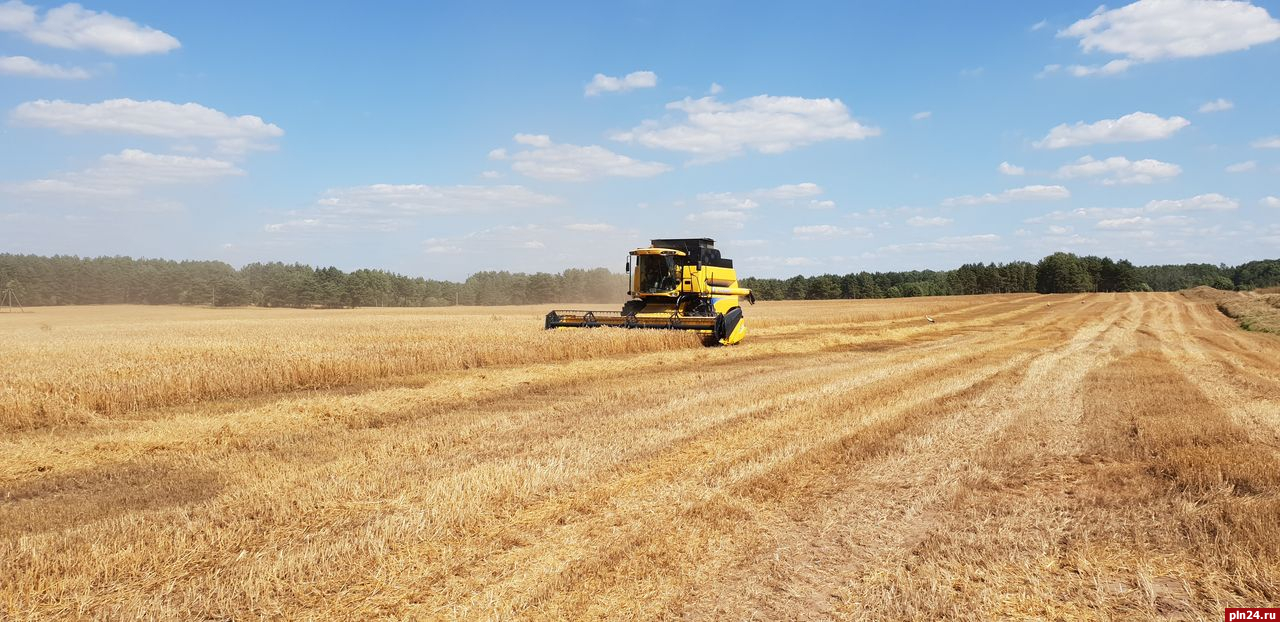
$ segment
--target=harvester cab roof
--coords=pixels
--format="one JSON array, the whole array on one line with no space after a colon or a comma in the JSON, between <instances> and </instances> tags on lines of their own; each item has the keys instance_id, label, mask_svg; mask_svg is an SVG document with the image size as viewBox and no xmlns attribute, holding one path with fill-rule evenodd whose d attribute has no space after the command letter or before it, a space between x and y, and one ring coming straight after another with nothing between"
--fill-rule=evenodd
<instances>
[{"instance_id":1,"label":"harvester cab roof","mask_svg":"<svg viewBox=\"0 0 1280 622\"><path fill-rule=\"evenodd\" d=\"M639 254L643 251L652 249L661 250L668 249L677 251L687 257L684 263L691 264L698 264L726 268L733 268L733 261L722 257L719 249L714 248L714 240L709 238L684 238L682 239L652 239L650 249L638 249L632 254Z\"/></svg>"}]
</instances>

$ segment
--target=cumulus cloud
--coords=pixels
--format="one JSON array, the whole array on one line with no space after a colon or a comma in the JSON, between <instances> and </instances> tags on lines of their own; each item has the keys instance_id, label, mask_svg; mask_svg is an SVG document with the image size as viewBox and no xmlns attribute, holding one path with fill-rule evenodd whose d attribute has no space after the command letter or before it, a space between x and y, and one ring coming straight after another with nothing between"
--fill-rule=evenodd
<instances>
[{"instance_id":1,"label":"cumulus cloud","mask_svg":"<svg viewBox=\"0 0 1280 622\"><path fill-rule=\"evenodd\" d=\"M669 171L671 167L663 163L641 161L615 153L598 145L583 146L554 143L548 135L516 134L514 138L515 142L532 148L510 154L504 149L496 149L490 152L489 157L495 160L511 160L513 170L529 177L546 180L579 182L601 177L650 177Z\"/></svg>"},{"instance_id":2,"label":"cumulus cloud","mask_svg":"<svg viewBox=\"0 0 1280 622\"><path fill-rule=\"evenodd\" d=\"M685 220L694 223L700 223L713 225L728 229L741 229L748 218L748 214L742 211L729 209L713 209L687 215Z\"/></svg>"},{"instance_id":3,"label":"cumulus cloud","mask_svg":"<svg viewBox=\"0 0 1280 622\"><path fill-rule=\"evenodd\" d=\"M929 111L922 111L916 113L912 115L912 120L923 120L931 118L933 112Z\"/></svg>"},{"instance_id":4,"label":"cumulus cloud","mask_svg":"<svg viewBox=\"0 0 1280 622\"><path fill-rule=\"evenodd\" d=\"M819 196L825 191L818 185L810 181L796 184L786 184L770 188L762 188L746 192L718 192L700 193L695 197L700 203L737 210L749 210L760 206L762 202L774 202L795 206L798 200ZM833 201L810 200L805 206L816 209L827 209L835 206Z\"/></svg>"},{"instance_id":5,"label":"cumulus cloud","mask_svg":"<svg viewBox=\"0 0 1280 622\"><path fill-rule=\"evenodd\" d=\"M657 82L656 72L648 71L637 71L620 78L599 73L595 74L592 81L585 87L584 94L588 96L595 96L608 92L625 92L641 88L651 88L656 86Z\"/></svg>"},{"instance_id":6,"label":"cumulus cloud","mask_svg":"<svg viewBox=\"0 0 1280 622\"><path fill-rule=\"evenodd\" d=\"M695 161L714 161L753 151L766 154L775 154L827 140L859 140L880 134L878 128L863 125L852 118L847 107L838 99L814 99L760 95L732 102L720 102L715 97L689 98L668 104L667 109L685 115L681 120L647 120L630 130L613 134L614 140L652 148L683 152L695 156Z\"/></svg>"},{"instance_id":7,"label":"cumulus cloud","mask_svg":"<svg viewBox=\"0 0 1280 622\"><path fill-rule=\"evenodd\" d=\"M1058 37L1079 39L1079 45L1084 52L1101 52L1123 57L1123 62L1138 63L1169 59L1207 56L1242 50L1280 39L1280 21L1273 19L1265 9L1240 0L1140 0L1126 6L1109 10L1102 6L1087 18L1078 21L1058 33Z\"/></svg>"},{"instance_id":8,"label":"cumulus cloud","mask_svg":"<svg viewBox=\"0 0 1280 622\"><path fill-rule=\"evenodd\" d=\"M1280 197L1272 196L1268 196L1261 199L1260 204L1266 207L1275 208L1280 208Z\"/></svg>"},{"instance_id":9,"label":"cumulus cloud","mask_svg":"<svg viewBox=\"0 0 1280 622\"><path fill-rule=\"evenodd\" d=\"M1229 173L1241 173L1254 171L1257 167L1257 162L1252 160L1232 164L1225 167L1225 171Z\"/></svg>"},{"instance_id":10,"label":"cumulus cloud","mask_svg":"<svg viewBox=\"0 0 1280 622\"><path fill-rule=\"evenodd\" d=\"M241 153L247 150L272 148L270 141L283 135L282 129L254 115L230 116L217 110L194 103L178 104L166 101L138 101L130 99L114 99L92 104L80 104L58 100L39 100L20 104L10 115L11 122L21 125L50 128L66 133L95 132L127 134L169 138L202 138L215 140L222 152Z\"/></svg>"},{"instance_id":11,"label":"cumulus cloud","mask_svg":"<svg viewBox=\"0 0 1280 622\"><path fill-rule=\"evenodd\" d=\"M700 202L711 205L719 206L730 209L739 210L749 210L759 207L760 203L755 199L750 197L750 193L715 192L713 193L701 193L697 195L696 199Z\"/></svg>"},{"instance_id":12,"label":"cumulus cloud","mask_svg":"<svg viewBox=\"0 0 1280 622\"><path fill-rule=\"evenodd\" d=\"M745 259L742 263L753 266L757 270L764 270L781 268L806 267L821 265L821 262L814 258L802 256L753 256Z\"/></svg>"},{"instance_id":13,"label":"cumulus cloud","mask_svg":"<svg viewBox=\"0 0 1280 622\"><path fill-rule=\"evenodd\" d=\"M1133 217L1105 219L1096 222L1096 227L1100 229L1122 229L1141 228L1149 225L1153 222L1151 218L1143 216L1131 216Z\"/></svg>"},{"instance_id":14,"label":"cumulus cloud","mask_svg":"<svg viewBox=\"0 0 1280 622\"><path fill-rule=\"evenodd\" d=\"M64 49L83 50L94 50L114 55L138 55L164 53L180 47L180 41L165 32L108 13L85 9L80 4L70 3L46 11L42 18L36 8L17 0L11 0L0 5L0 31L15 32L36 43Z\"/></svg>"},{"instance_id":15,"label":"cumulus cloud","mask_svg":"<svg viewBox=\"0 0 1280 622\"><path fill-rule=\"evenodd\" d=\"M827 224L793 226L793 237L802 240L829 239L847 237L871 237L871 233L867 229L859 227L847 228Z\"/></svg>"},{"instance_id":16,"label":"cumulus cloud","mask_svg":"<svg viewBox=\"0 0 1280 622\"><path fill-rule=\"evenodd\" d=\"M1071 219L1087 219L1112 218L1139 214L1143 212L1142 208L1077 208L1070 210L1059 210L1042 215L1028 218L1023 221L1031 224L1050 221L1061 221Z\"/></svg>"},{"instance_id":17,"label":"cumulus cloud","mask_svg":"<svg viewBox=\"0 0 1280 622\"><path fill-rule=\"evenodd\" d=\"M1071 197L1068 189L1059 185L1029 185L1023 187L1006 190L997 194L970 195L948 198L942 202L942 206L967 206L987 204L997 204L1017 202L1062 200Z\"/></svg>"},{"instance_id":18,"label":"cumulus cloud","mask_svg":"<svg viewBox=\"0 0 1280 622\"><path fill-rule=\"evenodd\" d=\"M1066 65L1054 64L1046 65L1039 76L1056 73L1061 71L1076 77L1101 76L1110 76L1125 73L1133 64L1132 60L1118 59L1099 65Z\"/></svg>"},{"instance_id":19,"label":"cumulus cloud","mask_svg":"<svg viewBox=\"0 0 1280 622\"><path fill-rule=\"evenodd\" d=\"M88 201L107 209L119 209L122 205L112 199L135 199L152 187L202 184L223 178L244 175L243 171L230 162L213 159L151 153L135 149L126 149L117 154L108 154L101 157L96 165L85 170L3 186L6 194L23 198L68 202Z\"/></svg>"},{"instance_id":20,"label":"cumulus cloud","mask_svg":"<svg viewBox=\"0 0 1280 622\"><path fill-rule=\"evenodd\" d=\"M953 222L953 219L942 217L929 217L915 216L908 219L906 222L909 226L918 227L929 227L944 226Z\"/></svg>"},{"instance_id":21,"label":"cumulus cloud","mask_svg":"<svg viewBox=\"0 0 1280 622\"><path fill-rule=\"evenodd\" d=\"M1234 103L1226 99L1221 98L1204 103L1199 107L1198 111L1202 113L1209 113L1230 110L1234 108Z\"/></svg>"},{"instance_id":22,"label":"cumulus cloud","mask_svg":"<svg viewBox=\"0 0 1280 622\"><path fill-rule=\"evenodd\" d=\"M1237 209L1239 205L1238 201L1216 193L1210 193L1179 200L1154 200L1147 203L1144 211L1156 213L1199 211L1229 211Z\"/></svg>"},{"instance_id":23,"label":"cumulus cloud","mask_svg":"<svg viewBox=\"0 0 1280 622\"><path fill-rule=\"evenodd\" d=\"M436 186L417 184L374 184L370 185L328 190L310 209L290 214L296 218L266 225L267 232L304 231L338 231L357 230L392 231L416 218L429 215L469 213L536 208L559 203L559 198L538 193L518 185L479 186L475 185Z\"/></svg>"},{"instance_id":24,"label":"cumulus cloud","mask_svg":"<svg viewBox=\"0 0 1280 622\"><path fill-rule=\"evenodd\" d=\"M1179 175L1182 170L1178 165L1151 159L1131 161L1124 157L1117 156L1099 160L1085 155L1073 163L1060 167L1056 173L1057 177L1065 179L1100 177L1104 185L1150 184L1160 180L1170 179Z\"/></svg>"},{"instance_id":25,"label":"cumulus cloud","mask_svg":"<svg viewBox=\"0 0 1280 622\"><path fill-rule=\"evenodd\" d=\"M606 232L613 231L617 228L612 225L604 223L574 223L564 226L567 230L579 232Z\"/></svg>"},{"instance_id":26,"label":"cumulus cloud","mask_svg":"<svg viewBox=\"0 0 1280 622\"><path fill-rule=\"evenodd\" d=\"M1007 162L1002 162L998 165L997 170L1000 174L1011 176L1023 176L1026 172L1024 167L1014 165Z\"/></svg>"},{"instance_id":27,"label":"cumulus cloud","mask_svg":"<svg viewBox=\"0 0 1280 622\"><path fill-rule=\"evenodd\" d=\"M26 56L0 56L0 75L5 75L59 79L85 79L91 76L84 68L75 67L67 68L59 65L43 63Z\"/></svg>"},{"instance_id":28,"label":"cumulus cloud","mask_svg":"<svg viewBox=\"0 0 1280 622\"><path fill-rule=\"evenodd\" d=\"M1038 148L1054 149L1103 143L1138 142L1168 138L1181 129L1191 124L1188 120L1179 116L1173 116L1166 119L1154 114L1139 111L1114 119L1104 119L1091 124L1078 122L1073 125L1061 124L1051 129L1044 139L1032 144Z\"/></svg>"},{"instance_id":29,"label":"cumulus cloud","mask_svg":"<svg viewBox=\"0 0 1280 622\"><path fill-rule=\"evenodd\" d=\"M1275 148L1280 149L1280 135L1276 136L1272 136L1259 139L1251 143L1252 146L1256 148Z\"/></svg>"},{"instance_id":30,"label":"cumulus cloud","mask_svg":"<svg viewBox=\"0 0 1280 622\"><path fill-rule=\"evenodd\" d=\"M432 237L423 241L423 253L431 255L461 255L466 254L492 256L495 251L512 251L519 253L543 249L547 246L543 239L553 233L538 225L511 225L489 228L453 237Z\"/></svg>"},{"instance_id":31,"label":"cumulus cloud","mask_svg":"<svg viewBox=\"0 0 1280 622\"><path fill-rule=\"evenodd\" d=\"M994 234L978 234L974 235L942 237L930 242L920 242L888 245L880 248L879 251L891 253L936 252L946 252L990 250L1001 241L1001 236Z\"/></svg>"}]
</instances>

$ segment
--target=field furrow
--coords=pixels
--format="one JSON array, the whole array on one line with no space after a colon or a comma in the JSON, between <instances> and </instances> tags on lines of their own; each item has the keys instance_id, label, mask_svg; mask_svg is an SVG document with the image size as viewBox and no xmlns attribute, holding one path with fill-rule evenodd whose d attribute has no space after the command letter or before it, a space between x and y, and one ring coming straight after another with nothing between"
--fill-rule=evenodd
<instances>
[{"instance_id":1,"label":"field furrow","mask_svg":"<svg viewBox=\"0 0 1280 622\"><path fill-rule=\"evenodd\" d=\"M1175 294L1096 294L763 304L747 311L757 327L739 348L703 349L662 334L627 345L628 331L538 331L540 309L512 308L496 320L491 310L321 316L319 311L258 318L240 311L225 320L189 311L156 329L68 316L50 332L0 326L31 352L67 352L70 361L103 356L123 334L135 340L110 367L62 386L54 368L6 371L10 395L43 395L41 403L70 404L45 420L19 400L0 413L0 591L1 618L797 619L934 618L1215 618L1223 607L1280 599L1280 418L1280 339L1240 330L1211 305ZM201 361L166 370L171 344L216 338ZM505 326L501 334L436 335L483 320ZM182 378L231 363L241 367L212 383ZM138 397L105 397L150 378L166 378ZM271 337L283 321L300 340L294 352ZM356 360L345 377L342 361L388 347L387 362ZM279 351L253 362L236 342ZM322 369L298 360L323 351Z\"/></svg>"}]
</instances>

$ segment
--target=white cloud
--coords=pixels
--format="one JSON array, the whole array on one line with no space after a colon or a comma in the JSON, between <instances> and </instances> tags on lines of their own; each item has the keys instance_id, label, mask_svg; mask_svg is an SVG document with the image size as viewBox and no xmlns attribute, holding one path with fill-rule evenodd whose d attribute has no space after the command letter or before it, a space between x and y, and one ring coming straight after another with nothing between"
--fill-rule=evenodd
<instances>
[{"instance_id":1,"label":"white cloud","mask_svg":"<svg viewBox=\"0 0 1280 622\"><path fill-rule=\"evenodd\" d=\"M953 219L942 217L928 217L916 216L908 219L906 222L909 226L918 227L927 227L944 226L953 222Z\"/></svg>"},{"instance_id":2,"label":"white cloud","mask_svg":"<svg viewBox=\"0 0 1280 622\"><path fill-rule=\"evenodd\" d=\"M0 5L0 31L15 32L36 43L64 49L99 51L114 55L137 55L163 53L180 47L180 42L169 34L108 13L89 10L75 3L69 3L46 11L43 18L37 17L37 10L19 0L11 0Z\"/></svg>"},{"instance_id":3,"label":"white cloud","mask_svg":"<svg viewBox=\"0 0 1280 622\"><path fill-rule=\"evenodd\" d=\"M1023 176L1026 172L1024 167L1013 165L1006 161L1001 163L997 168L998 172L1004 175L1013 176Z\"/></svg>"},{"instance_id":4,"label":"white cloud","mask_svg":"<svg viewBox=\"0 0 1280 622\"><path fill-rule=\"evenodd\" d=\"M1216 193L1210 193L1179 200L1156 200L1148 202L1145 207L1145 211L1154 213L1196 211L1228 211L1237 209L1240 205L1237 201Z\"/></svg>"},{"instance_id":5,"label":"white cloud","mask_svg":"<svg viewBox=\"0 0 1280 622\"><path fill-rule=\"evenodd\" d=\"M728 209L713 209L687 215L685 221L696 223L705 223L717 225L731 229L741 229L748 216L746 212Z\"/></svg>"},{"instance_id":6,"label":"white cloud","mask_svg":"<svg viewBox=\"0 0 1280 622\"><path fill-rule=\"evenodd\" d=\"M1063 71L1075 77L1100 76L1109 76L1123 74L1134 64L1131 60L1117 59L1101 65L1071 65L1065 66L1058 64L1046 65L1039 75L1042 76Z\"/></svg>"},{"instance_id":7,"label":"white cloud","mask_svg":"<svg viewBox=\"0 0 1280 622\"><path fill-rule=\"evenodd\" d=\"M516 143L530 146L538 148L543 148L550 147L554 144L548 135L537 135L533 134L517 133L513 139Z\"/></svg>"},{"instance_id":8,"label":"white cloud","mask_svg":"<svg viewBox=\"0 0 1280 622\"><path fill-rule=\"evenodd\" d=\"M827 140L859 140L880 134L879 128L862 125L851 117L848 108L838 99L814 99L761 95L727 103L721 102L712 97L686 99L668 104L666 109L684 113L685 119L675 122L648 120L628 131L616 133L611 138L622 142L638 144L646 147L684 152L696 156L696 161L712 161L739 155L749 151L767 154L781 153L800 147Z\"/></svg>"},{"instance_id":9,"label":"white cloud","mask_svg":"<svg viewBox=\"0 0 1280 622\"><path fill-rule=\"evenodd\" d=\"M803 240L826 239L845 237L871 237L871 233L863 227L847 228L826 224L793 227L793 236L797 239Z\"/></svg>"},{"instance_id":10,"label":"white cloud","mask_svg":"<svg viewBox=\"0 0 1280 622\"><path fill-rule=\"evenodd\" d=\"M574 223L565 226L566 230L581 232L608 232L616 230L615 226L604 223Z\"/></svg>"},{"instance_id":11,"label":"white cloud","mask_svg":"<svg viewBox=\"0 0 1280 622\"><path fill-rule=\"evenodd\" d=\"M625 92L640 88L651 88L657 85L657 75L651 71L635 71L621 78L608 76L604 74L596 73L592 81L585 88L584 92L585 96L596 96L608 92Z\"/></svg>"},{"instance_id":12,"label":"white cloud","mask_svg":"<svg viewBox=\"0 0 1280 622\"><path fill-rule=\"evenodd\" d=\"M968 195L945 199L942 203L943 206L963 206L1031 201L1046 201L1067 199L1071 196L1069 190L1059 185L1030 185L1019 188L1009 189L997 194L988 193L980 196Z\"/></svg>"},{"instance_id":13,"label":"white cloud","mask_svg":"<svg viewBox=\"0 0 1280 622\"><path fill-rule=\"evenodd\" d=\"M1123 217L1143 213L1142 208L1077 208L1066 211L1058 210L1043 215L1024 219L1025 223L1037 223L1049 221L1061 221L1071 219L1087 219Z\"/></svg>"},{"instance_id":14,"label":"white cloud","mask_svg":"<svg viewBox=\"0 0 1280 622\"><path fill-rule=\"evenodd\" d=\"M1201 105L1198 110L1202 113L1209 113L1230 110L1234 108L1234 103L1226 99L1221 98L1207 102Z\"/></svg>"},{"instance_id":15,"label":"white cloud","mask_svg":"<svg viewBox=\"0 0 1280 622\"><path fill-rule=\"evenodd\" d=\"M758 196L765 199L784 200L810 197L822 194L825 191L818 185L811 182L804 182L797 184L785 184L769 189L762 189L755 191Z\"/></svg>"},{"instance_id":16,"label":"white cloud","mask_svg":"<svg viewBox=\"0 0 1280 622\"><path fill-rule=\"evenodd\" d=\"M1280 22L1271 18L1266 9L1239 0L1140 0L1126 6L1110 10L1101 7L1088 18L1080 20L1058 33L1059 37L1078 38L1081 49L1086 52L1099 51L1120 56L1134 62L1147 62L1165 59L1207 56L1241 50L1280 39Z\"/></svg>"},{"instance_id":17,"label":"white cloud","mask_svg":"<svg viewBox=\"0 0 1280 622\"><path fill-rule=\"evenodd\" d=\"M1273 208L1280 208L1280 197L1272 196L1267 196L1260 200L1260 204L1263 206Z\"/></svg>"},{"instance_id":18,"label":"white cloud","mask_svg":"<svg viewBox=\"0 0 1280 622\"><path fill-rule=\"evenodd\" d=\"M487 179L496 179L502 177L502 173L498 171L494 170L485 170L480 173L480 177Z\"/></svg>"},{"instance_id":19,"label":"white cloud","mask_svg":"<svg viewBox=\"0 0 1280 622\"><path fill-rule=\"evenodd\" d=\"M60 79L85 79L91 76L85 69L77 67L66 68L59 65L43 63L26 56L0 56L0 75L6 75Z\"/></svg>"},{"instance_id":20,"label":"white cloud","mask_svg":"<svg viewBox=\"0 0 1280 622\"><path fill-rule=\"evenodd\" d=\"M719 206L736 210L747 210L759 207L759 202L742 193L722 192L714 193L700 193L695 197L699 202Z\"/></svg>"},{"instance_id":21,"label":"white cloud","mask_svg":"<svg viewBox=\"0 0 1280 622\"><path fill-rule=\"evenodd\" d=\"M513 251L524 256L523 251L546 249L546 243L540 238L551 233L538 224L501 226L485 229L453 237L435 237L424 240L423 249L424 254L447 255L479 254L491 256L497 251Z\"/></svg>"},{"instance_id":22,"label":"white cloud","mask_svg":"<svg viewBox=\"0 0 1280 622\"><path fill-rule=\"evenodd\" d=\"M533 148L509 154L505 149L496 149L490 152L489 157L496 160L511 160L513 170L529 177L545 180L564 181L585 181L600 177L650 177L669 171L671 167L663 163L641 161L615 153L597 145L584 146L554 143L548 135L515 134L514 141Z\"/></svg>"},{"instance_id":23,"label":"white cloud","mask_svg":"<svg viewBox=\"0 0 1280 622\"><path fill-rule=\"evenodd\" d=\"M1134 217L1107 219L1101 220L1097 222L1096 227L1102 229L1123 229L1142 228L1148 226L1152 223L1152 219L1144 216L1132 216Z\"/></svg>"},{"instance_id":24,"label":"white cloud","mask_svg":"<svg viewBox=\"0 0 1280 622\"><path fill-rule=\"evenodd\" d=\"M1061 124L1051 129L1044 139L1032 144L1038 148L1054 149L1103 143L1136 142L1168 138L1191 123L1181 116L1174 116L1166 119L1153 114L1139 111L1123 116L1118 119L1104 119L1091 124L1078 122L1073 125Z\"/></svg>"},{"instance_id":25,"label":"white cloud","mask_svg":"<svg viewBox=\"0 0 1280 622\"><path fill-rule=\"evenodd\" d=\"M463 252L463 248L457 245L442 243L442 239L432 238L425 241L423 251L426 254L459 254ZM277 229L268 229L268 231L277 231Z\"/></svg>"},{"instance_id":26,"label":"white cloud","mask_svg":"<svg viewBox=\"0 0 1280 622\"><path fill-rule=\"evenodd\" d=\"M1254 171L1257 167L1257 162L1252 160L1232 164L1225 167L1225 171L1229 173L1241 173Z\"/></svg>"},{"instance_id":27,"label":"white cloud","mask_svg":"<svg viewBox=\"0 0 1280 622\"><path fill-rule=\"evenodd\" d=\"M1090 156L1083 156L1074 163L1062 166L1058 170L1055 176L1065 179L1089 177L1102 177L1102 183L1106 185L1151 184L1158 180L1170 179L1179 175L1182 169L1178 165L1151 159L1132 161L1119 155L1098 161Z\"/></svg>"},{"instance_id":28,"label":"white cloud","mask_svg":"<svg viewBox=\"0 0 1280 622\"><path fill-rule=\"evenodd\" d=\"M916 113L912 115L912 120L923 120L931 118L933 112L929 111L922 111Z\"/></svg>"},{"instance_id":29,"label":"white cloud","mask_svg":"<svg viewBox=\"0 0 1280 622\"><path fill-rule=\"evenodd\" d=\"M33 27L36 22L36 8L17 0L0 3L0 31L19 32Z\"/></svg>"},{"instance_id":30,"label":"white cloud","mask_svg":"<svg viewBox=\"0 0 1280 622\"><path fill-rule=\"evenodd\" d=\"M720 84L713 82L708 90L708 94L712 95L716 95L723 92L723 88Z\"/></svg>"},{"instance_id":31,"label":"white cloud","mask_svg":"<svg viewBox=\"0 0 1280 622\"><path fill-rule=\"evenodd\" d=\"M112 212L169 212L182 210L182 205L176 201L156 196L160 189L207 184L223 178L240 176L245 173L232 163L215 159L149 153L135 149L126 149L117 154L108 154L100 157L96 165L85 170L13 184L0 184L0 196L7 195L16 199L56 207L90 207Z\"/></svg>"},{"instance_id":32,"label":"white cloud","mask_svg":"<svg viewBox=\"0 0 1280 622\"><path fill-rule=\"evenodd\" d=\"M1034 32L1042 29L1048 25L1047 20L1041 20L1031 26L1029 30Z\"/></svg>"},{"instance_id":33,"label":"white cloud","mask_svg":"<svg viewBox=\"0 0 1280 622\"><path fill-rule=\"evenodd\" d=\"M752 256L742 261L741 264L750 265L756 270L783 267L806 267L820 265L821 262L811 257L797 256Z\"/></svg>"},{"instance_id":34,"label":"white cloud","mask_svg":"<svg viewBox=\"0 0 1280 622\"><path fill-rule=\"evenodd\" d=\"M746 192L723 192L701 193L696 196L697 201L710 205L723 207L736 210L749 210L760 206L762 202L779 202L794 206L796 200L820 195L825 191L818 185L810 181L796 184L785 184L770 188L762 188ZM834 202L811 200L806 206L816 209L827 209L835 206Z\"/></svg>"},{"instance_id":35,"label":"white cloud","mask_svg":"<svg viewBox=\"0 0 1280 622\"><path fill-rule=\"evenodd\" d=\"M1074 230L1074 228L1070 226L1050 225L1047 229L1050 234L1057 235L1066 235L1072 233Z\"/></svg>"},{"instance_id":36,"label":"white cloud","mask_svg":"<svg viewBox=\"0 0 1280 622\"><path fill-rule=\"evenodd\" d=\"M1256 148L1280 148L1280 135L1279 135L1259 139L1250 144Z\"/></svg>"},{"instance_id":37,"label":"white cloud","mask_svg":"<svg viewBox=\"0 0 1280 622\"><path fill-rule=\"evenodd\" d=\"M339 231L356 230L393 231L417 218L428 215L468 213L535 208L558 203L559 198L538 193L518 185L477 186L473 185L438 186L417 184L375 184L329 190L305 213L291 213L298 218L267 225L267 231Z\"/></svg>"},{"instance_id":38,"label":"white cloud","mask_svg":"<svg viewBox=\"0 0 1280 622\"><path fill-rule=\"evenodd\" d=\"M994 234L979 234L975 235L942 237L930 242L921 242L889 245L879 248L881 252L900 253L923 252L987 251L991 249L1001 241L1001 236Z\"/></svg>"},{"instance_id":39,"label":"white cloud","mask_svg":"<svg viewBox=\"0 0 1280 622\"><path fill-rule=\"evenodd\" d=\"M19 185L26 192L71 192L89 195L132 195L142 187L160 184L196 183L245 173L235 165L206 157L195 157L149 154L134 147L117 153L100 157L99 164L93 168L51 179L38 179Z\"/></svg>"},{"instance_id":40,"label":"white cloud","mask_svg":"<svg viewBox=\"0 0 1280 622\"><path fill-rule=\"evenodd\" d=\"M65 133L104 132L171 138L201 138L214 139L222 151L238 153L251 149L265 149L273 147L268 141L284 134L282 129L254 115L230 116L217 110L194 103L178 104L165 101L138 101L130 99L115 99L93 104L79 104L58 100L41 100L20 104L9 116L15 124L56 129Z\"/></svg>"}]
</instances>

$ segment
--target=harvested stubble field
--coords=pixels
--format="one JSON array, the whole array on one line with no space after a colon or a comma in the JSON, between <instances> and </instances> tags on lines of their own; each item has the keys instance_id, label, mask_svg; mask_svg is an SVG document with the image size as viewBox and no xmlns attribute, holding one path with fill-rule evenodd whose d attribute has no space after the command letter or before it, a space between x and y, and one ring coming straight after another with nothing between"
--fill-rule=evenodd
<instances>
[{"instance_id":1,"label":"harvested stubble field","mask_svg":"<svg viewBox=\"0 0 1280 622\"><path fill-rule=\"evenodd\" d=\"M1280 337L1241 330L1210 302L1175 294L1101 294L759 304L747 311L752 333L739 347L705 349L688 335L612 330L542 332L540 307L425 310L282 311L136 307L50 308L0 317L6 363L0 381L0 618L636 619L1143 618L1221 619L1223 607L1280 603Z\"/></svg>"}]
</instances>

